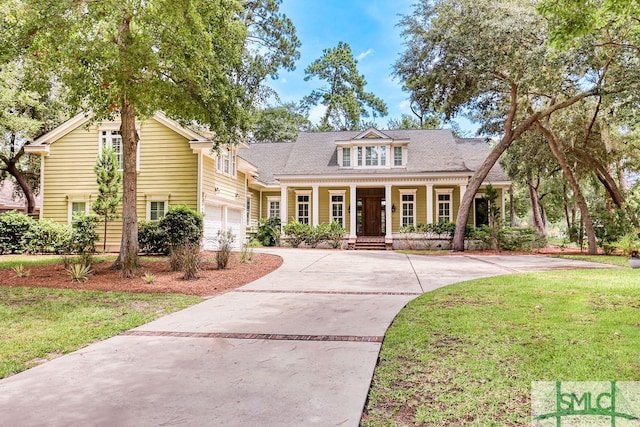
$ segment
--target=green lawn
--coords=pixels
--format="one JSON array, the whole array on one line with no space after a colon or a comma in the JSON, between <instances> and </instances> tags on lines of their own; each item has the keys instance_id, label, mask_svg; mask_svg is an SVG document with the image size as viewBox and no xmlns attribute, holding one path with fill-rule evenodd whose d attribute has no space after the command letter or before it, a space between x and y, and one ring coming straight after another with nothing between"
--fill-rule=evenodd
<instances>
[{"instance_id":1,"label":"green lawn","mask_svg":"<svg viewBox=\"0 0 640 427\"><path fill-rule=\"evenodd\" d=\"M556 257L560 258L594 262L615 265L625 267L629 267L629 260L626 256L614 255L559 255Z\"/></svg>"},{"instance_id":2,"label":"green lawn","mask_svg":"<svg viewBox=\"0 0 640 427\"><path fill-rule=\"evenodd\" d=\"M202 300L198 297L173 294L151 294L66 290L39 288L13 288L0 286L0 378L22 371L52 357L74 351L93 342L113 336L166 314L194 304Z\"/></svg>"},{"instance_id":3,"label":"green lawn","mask_svg":"<svg viewBox=\"0 0 640 427\"><path fill-rule=\"evenodd\" d=\"M362 422L363 426L429 425L433 426L456 425L494 426L530 424L530 394L532 381L604 381L608 380L640 381L640 271L628 269L563 271L495 277L452 285L421 296L401 311L386 335Z\"/></svg>"}]
</instances>

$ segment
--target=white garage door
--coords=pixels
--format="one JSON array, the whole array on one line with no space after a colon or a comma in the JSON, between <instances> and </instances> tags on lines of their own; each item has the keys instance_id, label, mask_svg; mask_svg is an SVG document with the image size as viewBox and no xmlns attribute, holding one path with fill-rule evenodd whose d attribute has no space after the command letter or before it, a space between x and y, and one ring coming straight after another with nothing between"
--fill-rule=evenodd
<instances>
[{"instance_id":1,"label":"white garage door","mask_svg":"<svg viewBox=\"0 0 640 427\"><path fill-rule=\"evenodd\" d=\"M217 250L217 234L222 228L222 206L205 205L204 228L204 250Z\"/></svg>"},{"instance_id":2,"label":"white garage door","mask_svg":"<svg viewBox=\"0 0 640 427\"><path fill-rule=\"evenodd\" d=\"M234 209L230 207L227 208L227 214L226 223L223 213L224 208L221 206L205 205L204 228L204 250L218 250L218 245L217 240L219 231L232 229L231 230L235 237L233 245L234 250L240 250L244 239L244 233L242 221L243 213L241 209Z\"/></svg>"},{"instance_id":3,"label":"white garage door","mask_svg":"<svg viewBox=\"0 0 640 427\"><path fill-rule=\"evenodd\" d=\"M234 209L229 208L227 214L227 223L226 227L232 231L235 237L233 247L237 250L241 249L244 238L242 222L242 210Z\"/></svg>"}]
</instances>

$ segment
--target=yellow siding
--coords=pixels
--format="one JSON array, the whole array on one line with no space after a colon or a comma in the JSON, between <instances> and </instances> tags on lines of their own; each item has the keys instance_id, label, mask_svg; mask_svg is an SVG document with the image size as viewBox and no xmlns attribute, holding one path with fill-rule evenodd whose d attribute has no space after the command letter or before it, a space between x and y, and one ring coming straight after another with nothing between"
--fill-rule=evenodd
<instances>
[{"instance_id":1,"label":"yellow siding","mask_svg":"<svg viewBox=\"0 0 640 427\"><path fill-rule=\"evenodd\" d=\"M195 210L197 205L197 155L193 154L187 140L154 120L150 119L141 124L140 133L140 171L137 176L138 184L138 194L137 211L139 219L145 219L147 214L147 197L152 195L158 197L166 197L170 205L184 204ZM88 128L80 127L52 144L50 148L50 155L44 159L43 217L62 223L68 223L68 202L70 198L85 198L89 205L97 198L96 175L92 172L98 156L99 146L99 136L98 125L93 125ZM107 247L119 246L121 235L121 219L108 223ZM103 225L99 225L100 241L97 246L102 247Z\"/></svg>"},{"instance_id":2,"label":"yellow siding","mask_svg":"<svg viewBox=\"0 0 640 427\"><path fill-rule=\"evenodd\" d=\"M249 227L254 228L258 226L258 222L260 218L260 192L253 189L248 189L248 193L251 197L251 211L249 217L250 223L246 225Z\"/></svg>"}]
</instances>

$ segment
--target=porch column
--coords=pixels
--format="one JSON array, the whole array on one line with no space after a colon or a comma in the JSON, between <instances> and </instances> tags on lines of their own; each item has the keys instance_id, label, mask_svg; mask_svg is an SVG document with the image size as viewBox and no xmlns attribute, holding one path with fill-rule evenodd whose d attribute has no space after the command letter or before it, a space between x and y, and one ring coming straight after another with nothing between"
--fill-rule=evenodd
<instances>
[{"instance_id":1,"label":"porch column","mask_svg":"<svg viewBox=\"0 0 640 427\"><path fill-rule=\"evenodd\" d=\"M312 188L312 226L316 227L319 223L319 186L317 185L313 185Z\"/></svg>"},{"instance_id":2,"label":"porch column","mask_svg":"<svg viewBox=\"0 0 640 427\"><path fill-rule=\"evenodd\" d=\"M388 183L385 187L385 219L386 223L385 227L386 231L385 236L385 242L386 246L390 249L393 243L392 226L392 185ZM402 209L401 205L398 209Z\"/></svg>"},{"instance_id":3,"label":"porch column","mask_svg":"<svg viewBox=\"0 0 640 427\"><path fill-rule=\"evenodd\" d=\"M428 224L432 224L433 222L433 184L427 184L426 189L427 194L426 201L426 207L427 211L426 218L426 223Z\"/></svg>"},{"instance_id":4,"label":"porch column","mask_svg":"<svg viewBox=\"0 0 640 427\"><path fill-rule=\"evenodd\" d=\"M354 246L357 238L357 199L357 190L356 185L350 185L349 198L349 228L348 247L351 248Z\"/></svg>"},{"instance_id":5,"label":"porch column","mask_svg":"<svg viewBox=\"0 0 640 427\"><path fill-rule=\"evenodd\" d=\"M466 192L467 187L466 183L465 185L460 185L460 204L462 204L462 201Z\"/></svg>"},{"instance_id":6,"label":"porch column","mask_svg":"<svg viewBox=\"0 0 640 427\"><path fill-rule=\"evenodd\" d=\"M280 216L282 225L284 226L288 221L288 197L287 199L288 193L288 188L286 185L282 185L281 188L280 212Z\"/></svg>"}]
</instances>

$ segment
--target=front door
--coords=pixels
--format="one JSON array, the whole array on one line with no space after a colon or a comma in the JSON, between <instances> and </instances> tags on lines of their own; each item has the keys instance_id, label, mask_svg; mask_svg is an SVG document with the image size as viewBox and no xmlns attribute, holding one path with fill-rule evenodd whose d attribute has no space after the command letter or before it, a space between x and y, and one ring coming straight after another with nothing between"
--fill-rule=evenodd
<instances>
[{"instance_id":1,"label":"front door","mask_svg":"<svg viewBox=\"0 0 640 427\"><path fill-rule=\"evenodd\" d=\"M385 236L384 208L385 210L384 189L359 189L357 197L357 236Z\"/></svg>"},{"instance_id":2,"label":"front door","mask_svg":"<svg viewBox=\"0 0 640 427\"><path fill-rule=\"evenodd\" d=\"M489 225L489 203L487 199L481 198L475 198L475 226L479 227L483 225Z\"/></svg>"}]
</instances>

